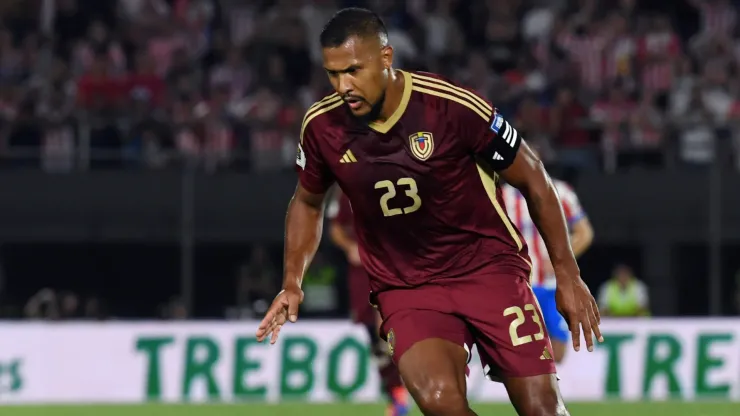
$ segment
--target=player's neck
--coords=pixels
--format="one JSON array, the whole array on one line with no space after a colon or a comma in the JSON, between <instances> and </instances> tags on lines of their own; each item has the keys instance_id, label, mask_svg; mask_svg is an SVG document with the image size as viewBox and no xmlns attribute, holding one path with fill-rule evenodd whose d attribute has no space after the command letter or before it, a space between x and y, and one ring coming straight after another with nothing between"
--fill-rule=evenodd
<instances>
[{"instance_id":1,"label":"player's neck","mask_svg":"<svg viewBox=\"0 0 740 416\"><path fill-rule=\"evenodd\" d=\"M377 121L384 122L388 120L396 111L400 105L402 100L405 86L405 80L403 75L399 70L391 69L389 84L386 90L385 98Z\"/></svg>"}]
</instances>

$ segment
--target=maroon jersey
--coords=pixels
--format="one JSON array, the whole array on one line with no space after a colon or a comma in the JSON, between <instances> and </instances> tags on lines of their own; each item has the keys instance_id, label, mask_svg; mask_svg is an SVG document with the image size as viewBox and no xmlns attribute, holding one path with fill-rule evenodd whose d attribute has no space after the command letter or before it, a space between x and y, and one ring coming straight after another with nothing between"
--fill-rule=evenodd
<instances>
[{"instance_id":1,"label":"maroon jersey","mask_svg":"<svg viewBox=\"0 0 740 416\"><path fill-rule=\"evenodd\" d=\"M489 166L502 162L508 167L516 153L505 149L518 149L518 134L488 102L473 92L432 74L403 72L405 87L399 107L387 121L365 124L353 117L337 94L330 95L310 107L303 122L296 163L301 185L311 193L324 194L335 181L350 201L361 260L371 278L371 289L376 293L387 289L417 286L433 280L453 278L489 269L494 272L503 263L529 269L524 240L507 216L496 174ZM479 164L481 156L492 160ZM492 145L501 151L490 151Z\"/></svg>"}]
</instances>

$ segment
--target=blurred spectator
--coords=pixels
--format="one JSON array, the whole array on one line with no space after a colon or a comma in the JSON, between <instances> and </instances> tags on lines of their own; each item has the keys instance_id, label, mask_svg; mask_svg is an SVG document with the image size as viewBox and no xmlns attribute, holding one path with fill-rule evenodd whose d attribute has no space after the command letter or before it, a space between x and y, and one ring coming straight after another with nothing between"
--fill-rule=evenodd
<instances>
[{"instance_id":1,"label":"blurred spectator","mask_svg":"<svg viewBox=\"0 0 740 416\"><path fill-rule=\"evenodd\" d=\"M59 319L60 314L57 296L53 290L49 288L44 288L29 299L24 308L24 316L29 319L49 319L54 320Z\"/></svg>"},{"instance_id":2,"label":"blurred spectator","mask_svg":"<svg viewBox=\"0 0 740 416\"><path fill-rule=\"evenodd\" d=\"M598 301L600 310L602 316L625 317L629 317L646 316L650 315L648 290L644 283L636 278L631 268L625 265L618 265L614 270L613 277L603 284L599 291Z\"/></svg>"},{"instance_id":3,"label":"blurred spectator","mask_svg":"<svg viewBox=\"0 0 740 416\"><path fill-rule=\"evenodd\" d=\"M107 318L105 308L100 299L94 296L87 298L84 305L84 316L86 319L97 320L102 320Z\"/></svg>"},{"instance_id":4,"label":"blurred spectator","mask_svg":"<svg viewBox=\"0 0 740 416\"><path fill-rule=\"evenodd\" d=\"M643 89L652 93L664 93L670 89L673 81L673 69L680 55L680 41L669 19L665 16L657 16L652 19L650 28L646 34L638 40L638 64L641 74L641 85Z\"/></svg>"},{"instance_id":5,"label":"blurred spectator","mask_svg":"<svg viewBox=\"0 0 740 416\"><path fill-rule=\"evenodd\" d=\"M589 112L579 101L571 87L563 87L558 90L555 102L550 112L550 127L554 142L559 148L559 163L567 168L580 169L593 169L598 165L597 157L591 145L590 134L584 123Z\"/></svg>"},{"instance_id":6,"label":"blurred spectator","mask_svg":"<svg viewBox=\"0 0 740 416\"><path fill-rule=\"evenodd\" d=\"M71 292L62 292L58 297L59 319L76 319L82 317L80 307L80 303L79 299L77 295Z\"/></svg>"}]
</instances>

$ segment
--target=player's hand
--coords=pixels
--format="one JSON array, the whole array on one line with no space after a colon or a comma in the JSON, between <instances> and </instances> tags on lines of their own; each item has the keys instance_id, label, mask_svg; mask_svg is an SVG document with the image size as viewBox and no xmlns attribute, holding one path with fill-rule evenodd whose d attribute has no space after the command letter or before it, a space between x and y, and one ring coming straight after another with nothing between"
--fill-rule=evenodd
<instances>
[{"instance_id":1,"label":"player's hand","mask_svg":"<svg viewBox=\"0 0 740 416\"><path fill-rule=\"evenodd\" d=\"M359 253L359 249L357 244L352 244L348 249L346 252L348 262L353 266L361 266L361 262Z\"/></svg>"},{"instance_id":2,"label":"player's hand","mask_svg":"<svg viewBox=\"0 0 740 416\"><path fill-rule=\"evenodd\" d=\"M287 321L296 322L297 320L298 309L303 300L304 295L302 290L296 286L289 286L277 295L260 324L256 333L257 341L261 342L271 334L270 343L273 344L277 341L279 333L282 327Z\"/></svg>"},{"instance_id":3,"label":"player's hand","mask_svg":"<svg viewBox=\"0 0 740 416\"><path fill-rule=\"evenodd\" d=\"M587 286L579 276L575 278L566 280L565 284L558 281L556 293L556 300L557 308L566 321L571 331L574 350L579 352L581 340L581 329L589 352L593 351L593 340L595 335L599 342L603 342L603 337L600 331L600 314L596 302Z\"/></svg>"}]
</instances>

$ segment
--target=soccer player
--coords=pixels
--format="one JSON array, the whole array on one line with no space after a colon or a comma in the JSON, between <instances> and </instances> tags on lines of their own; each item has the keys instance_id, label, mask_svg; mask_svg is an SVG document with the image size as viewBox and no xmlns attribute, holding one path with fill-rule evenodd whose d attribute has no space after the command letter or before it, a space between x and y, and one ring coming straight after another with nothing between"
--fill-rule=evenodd
<instances>
[{"instance_id":1,"label":"soccer player","mask_svg":"<svg viewBox=\"0 0 740 416\"><path fill-rule=\"evenodd\" d=\"M538 231L534 222L529 212L526 199L519 190L506 183L503 187L503 198L509 216L526 241L532 265L532 271L531 284L538 301L553 348L553 358L556 363L561 362L567 350L567 343L570 338L566 321L558 311L555 300L556 279L544 240ZM553 185L559 195L570 233L571 247L575 256L579 258L590 246L594 237L593 229L586 215L574 190L564 181L553 179Z\"/></svg>"},{"instance_id":2,"label":"soccer player","mask_svg":"<svg viewBox=\"0 0 740 416\"><path fill-rule=\"evenodd\" d=\"M376 360L383 389L389 401L387 416L405 416L409 411L407 393L403 385L397 368L389 356L385 347L385 341L379 338L379 328L382 321L377 310L367 301L370 290L369 278L363 267L360 259L358 243L355 236L353 220L350 202L345 194L341 193L335 200L336 208L333 212L330 225L330 235L332 242L346 254L348 265L348 283L351 314L353 321L364 326L367 330L371 344L371 350Z\"/></svg>"},{"instance_id":3,"label":"soccer player","mask_svg":"<svg viewBox=\"0 0 740 416\"><path fill-rule=\"evenodd\" d=\"M395 70L386 28L377 15L368 10L352 8L339 11L325 26L320 37L324 68L335 91L309 108L303 121L297 156L298 184L287 212L283 290L278 294L256 332L257 339L276 342L285 322L295 322L303 295L300 284L322 236L324 194L335 181L351 202L361 261L370 277L371 298L383 318L381 333L411 395L424 415L475 416L466 399L466 375L471 345L476 344L486 376L504 383L512 402L521 416L567 415L558 386L550 343L534 296L528 283L531 270L525 242L506 214L498 184L499 175L526 195L530 212L544 238L557 278L556 301L571 329L574 349L580 350L582 330L588 350L593 350L593 334L601 341L597 304L581 277L569 243L567 227L557 194L541 163L512 126L485 99L434 74Z\"/></svg>"}]
</instances>

